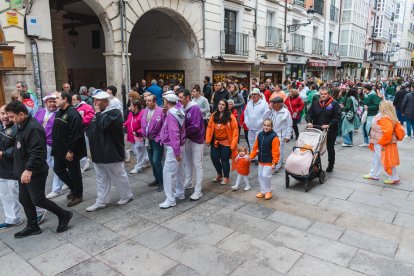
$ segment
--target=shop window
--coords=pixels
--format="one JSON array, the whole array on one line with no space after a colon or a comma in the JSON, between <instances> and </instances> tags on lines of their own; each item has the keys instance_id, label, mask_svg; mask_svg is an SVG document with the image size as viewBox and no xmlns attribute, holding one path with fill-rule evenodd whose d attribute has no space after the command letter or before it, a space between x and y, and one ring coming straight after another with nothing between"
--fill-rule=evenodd
<instances>
[{"instance_id":1,"label":"shop window","mask_svg":"<svg viewBox=\"0 0 414 276\"><path fill-rule=\"evenodd\" d=\"M148 85L149 84L150 84L153 79L157 80L162 79L164 80L165 85L168 85L176 80L180 81L181 85L185 86L185 72L182 70L171 71L167 70L151 70L147 70L145 71L144 72L144 77Z\"/></svg>"},{"instance_id":2,"label":"shop window","mask_svg":"<svg viewBox=\"0 0 414 276\"><path fill-rule=\"evenodd\" d=\"M240 83L244 83L246 87L250 88L250 73L248 72L228 71L213 71L213 79L214 83L219 82L227 82L231 81L239 84Z\"/></svg>"}]
</instances>

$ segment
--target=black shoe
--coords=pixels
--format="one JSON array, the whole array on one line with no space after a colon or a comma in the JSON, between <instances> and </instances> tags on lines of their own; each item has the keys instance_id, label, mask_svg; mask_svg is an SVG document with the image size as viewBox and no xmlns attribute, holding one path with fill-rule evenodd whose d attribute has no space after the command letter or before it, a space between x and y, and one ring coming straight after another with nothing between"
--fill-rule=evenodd
<instances>
[{"instance_id":1,"label":"black shoe","mask_svg":"<svg viewBox=\"0 0 414 276\"><path fill-rule=\"evenodd\" d=\"M73 197L69 203L66 205L69 207L73 207L77 205L83 201L83 198L81 197Z\"/></svg>"},{"instance_id":2,"label":"black shoe","mask_svg":"<svg viewBox=\"0 0 414 276\"><path fill-rule=\"evenodd\" d=\"M163 186L158 186L157 191L158 192L163 192L164 190Z\"/></svg>"},{"instance_id":3,"label":"black shoe","mask_svg":"<svg viewBox=\"0 0 414 276\"><path fill-rule=\"evenodd\" d=\"M32 235L37 235L42 233L42 232L41 228L37 226L38 227L27 227L23 229L24 230L18 232L14 234L15 239L22 238Z\"/></svg>"},{"instance_id":4,"label":"black shoe","mask_svg":"<svg viewBox=\"0 0 414 276\"><path fill-rule=\"evenodd\" d=\"M334 166L333 165L329 165L326 170L326 172L330 172L329 173L333 171Z\"/></svg>"},{"instance_id":5,"label":"black shoe","mask_svg":"<svg viewBox=\"0 0 414 276\"><path fill-rule=\"evenodd\" d=\"M70 200L71 200L75 197L74 196L71 191L67 196L66 198Z\"/></svg>"},{"instance_id":6,"label":"black shoe","mask_svg":"<svg viewBox=\"0 0 414 276\"><path fill-rule=\"evenodd\" d=\"M158 185L157 181L154 181L150 183L149 182L148 187L154 187L158 186Z\"/></svg>"},{"instance_id":7,"label":"black shoe","mask_svg":"<svg viewBox=\"0 0 414 276\"><path fill-rule=\"evenodd\" d=\"M68 228L69 221L70 221L73 216L73 212L69 211L66 211L66 213L65 217L61 218L59 218L59 224L57 228L56 232L59 233L66 231Z\"/></svg>"}]
</instances>

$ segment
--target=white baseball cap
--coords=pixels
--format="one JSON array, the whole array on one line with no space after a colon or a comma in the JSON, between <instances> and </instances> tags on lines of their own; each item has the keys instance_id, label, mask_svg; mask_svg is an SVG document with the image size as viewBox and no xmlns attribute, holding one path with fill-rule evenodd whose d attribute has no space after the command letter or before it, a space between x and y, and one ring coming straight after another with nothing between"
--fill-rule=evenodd
<instances>
[{"instance_id":1,"label":"white baseball cap","mask_svg":"<svg viewBox=\"0 0 414 276\"><path fill-rule=\"evenodd\" d=\"M101 90L102 91L100 91L92 96L94 98L100 100L105 99L109 99L110 97L111 96L107 93Z\"/></svg>"},{"instance_id":2,"label":"white baseball cap","mask_svg":"<svg viewBox=\"0 0 414 276\"><path fill-rule=\"evenodd\" d=\"M164 99L170 102L174 102L174 103L178 102L178 98L175 94L174 91L170 91L172 90L165 92L163 95L163 99Z\"/></svg>"},{"instance_id":3,"label":"white baseball cap","mask_svg":"<svg viewBox=\"0 0 414 276\"><path fill-rule=\"evenodd\" d=\"M48 93L43 99L43 101L47 101L49 99L56 99L57 98L55 94L56 93Z\"/></svg>"}]
</instances>

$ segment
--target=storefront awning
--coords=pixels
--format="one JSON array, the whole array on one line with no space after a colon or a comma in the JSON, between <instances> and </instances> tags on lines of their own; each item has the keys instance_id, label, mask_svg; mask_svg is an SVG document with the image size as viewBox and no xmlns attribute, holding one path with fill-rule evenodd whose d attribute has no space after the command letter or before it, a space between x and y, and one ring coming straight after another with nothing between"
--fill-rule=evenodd
<instances>
[{"instance_id":1,"label":"storefront awning","mask_svg":"<svg viewBox=\"0 0 414 276\"><path fill-rule=\"evenodd\" d=\"M327 66L332 67L341 67L341 61L339 60L327 60Z\"/></svg>"},{"instance_id":2,"label":"storefront awning","mask_svg":"<svg viewBox=\"0 0 414 276\"><path fill-rule=\"evenodd\" d=\"M308 62L308 66L311 67L325 67L327 66L327 62L323 60L313 59L309 59Z\"/></svg>"},{"instance_id":3,"label":"storefront awning","mask_svg":"<svg viewBox=\"0 0 414 276\"><path fill-rule=\"evenodd\" d=\"M261 61L261 63L260 61L261 65L278 65L282 66L287 64L286 63L277 61Z\"/></svg>"}]
</instances>

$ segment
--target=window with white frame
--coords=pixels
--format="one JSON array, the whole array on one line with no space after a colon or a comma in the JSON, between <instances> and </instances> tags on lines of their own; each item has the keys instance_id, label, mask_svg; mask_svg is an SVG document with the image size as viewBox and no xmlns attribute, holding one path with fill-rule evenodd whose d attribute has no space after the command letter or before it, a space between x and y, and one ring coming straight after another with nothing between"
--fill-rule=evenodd
<instances>
[{"instance_id":1,"label":"window with white frame","mask_svg":"<svg viewBox=\"0 0 414 276\"><path fill-rule=\"evenodd\" d=\"M398 19L399 17L401 3L397 3L396 6L395 13L395 17L393 18Z\"/></svg>"}]
</instances>

